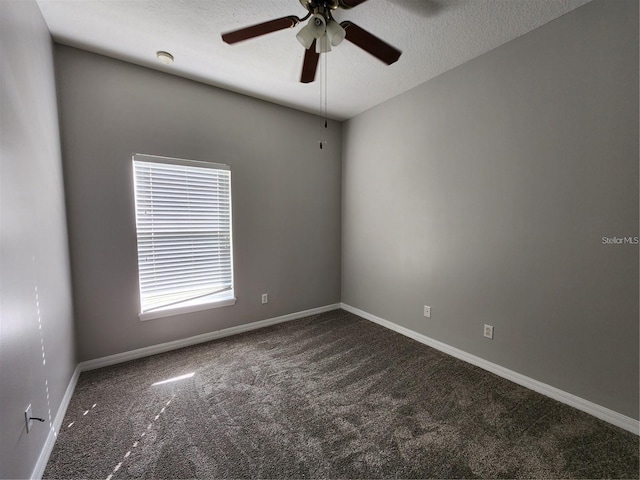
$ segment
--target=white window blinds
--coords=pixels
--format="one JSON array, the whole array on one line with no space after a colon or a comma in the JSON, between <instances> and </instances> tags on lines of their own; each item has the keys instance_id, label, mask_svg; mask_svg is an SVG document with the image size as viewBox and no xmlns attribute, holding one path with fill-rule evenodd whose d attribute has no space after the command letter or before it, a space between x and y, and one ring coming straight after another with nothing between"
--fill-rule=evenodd
<instances>
[{"instance_id":1,"label":"white window blinds","mask_svg":"<svg viewBox=\"0 0 640 480\"><path fill-rule=\"evenodd\" d=\"M233 296L232 242L231 231L231 188L229 167L224 165L141 155L133 155L134 172L138 257L141 304L142 313L188 304L201 303L221 297Z\"/></svg>"}]
</instances>

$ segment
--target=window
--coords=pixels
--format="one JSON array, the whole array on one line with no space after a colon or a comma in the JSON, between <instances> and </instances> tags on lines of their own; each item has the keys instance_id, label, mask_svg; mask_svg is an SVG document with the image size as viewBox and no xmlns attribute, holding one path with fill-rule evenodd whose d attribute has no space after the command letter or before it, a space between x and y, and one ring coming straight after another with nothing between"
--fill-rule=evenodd
<instances>
[{"instance_id":1,"label":"window","mask_svg":"<svg viewBox=\"0 0 640 480\"><path fill-rule=\"evenodd\" d=\"M140 296L141 304L141 320L234 304L231 217L231 187L230 168L226 165L136 154L133 158Z\"/></svg>"}]
</instances>

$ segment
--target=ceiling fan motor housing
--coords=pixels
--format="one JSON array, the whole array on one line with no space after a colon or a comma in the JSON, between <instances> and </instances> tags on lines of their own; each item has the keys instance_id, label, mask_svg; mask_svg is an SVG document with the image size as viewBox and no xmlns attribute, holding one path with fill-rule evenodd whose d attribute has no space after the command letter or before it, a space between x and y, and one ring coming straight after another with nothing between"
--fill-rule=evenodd
<instances>
[{"instance_id":1,"label":"ceiling fan motor housing","mask_svg":"<svg viewBox=\"0 0 640 480\"><path fill-rule=\"evenodd\" d=\"M325 17L329 16L331 10L335 10L339 8L344 9L351 9L368 0L299 0L303 7L312 14L315 13L322 13Z\"/></svg>"},{"instance_id":2,"label":"ceiling fan motor housing","mask_svg":"<svg viewBox=\"0 0 640 480\"><path fill-rule=\"evenodd\" d=\"M308 10L309 12L314 13L321 8L323 9L334 10L338 8L351 8L349 7L340 5L340 0L300 0L300 2L304 8Z\"/></svg>"}]
</instances>

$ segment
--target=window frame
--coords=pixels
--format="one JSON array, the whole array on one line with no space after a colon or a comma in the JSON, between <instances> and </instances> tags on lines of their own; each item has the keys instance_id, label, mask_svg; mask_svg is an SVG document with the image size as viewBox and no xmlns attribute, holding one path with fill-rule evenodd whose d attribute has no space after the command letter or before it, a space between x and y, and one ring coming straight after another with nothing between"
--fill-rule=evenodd
<instances>
[{"instance_id":1,"label":"window frame","mask_svg":"<svg viewBox=\"0 0 640 480\"><path fill-rule=\"evenodd\" d=\"M136 153L132 155L132 168L134 192L134 209L136 244L139 310L138 316L141 321L178 315L234 305L236 301L234 286L235 277L234 271L233 226L232 190L231 169L229 165L218 163ZM229 171L229 255L231 271L230 289L221 292L209 294L202 297L198 297L144 311L142 307L142 279L140 275L140 258L138 228L138 187L136 177L136 161L154 163L221 170Z\"/></svg>"}]
</instances>

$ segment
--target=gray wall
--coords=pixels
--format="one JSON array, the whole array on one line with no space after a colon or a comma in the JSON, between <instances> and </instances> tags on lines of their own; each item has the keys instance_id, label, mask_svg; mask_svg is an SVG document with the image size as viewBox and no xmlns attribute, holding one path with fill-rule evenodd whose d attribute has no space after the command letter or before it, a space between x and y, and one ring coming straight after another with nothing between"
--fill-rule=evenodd
<instances>
[{"instance_id":1,"label":"gray wall","mask_svg":"<svg viewBox=\"0 0 640 480\"><path fill-rule=\"evenodd\" d=\"M638 245L604 246L601 236L638 236L638 1L595 1L346 122L343 131L343 230L342 298L343 302L626 415L638 419L638 319ZM482 337L484 323L495 325L494 341ZM422 317L423 304L432 306L432 319Z\"/></svg>"},{"instance_id":2,"label":"gray wall","mask_svg":"<svg viewBox=\"0 0 640 480\"><path fill-rule=\"evenodd\" d=\"M82 361L339 302L340 298L340 241L341 125L331 122L327 134L328 146L321 151L316 142L324 132L321 118L65 46L56 47L61 116L61 125L79 355ZM231 165L232 182L236 305L228 307L141 322L138 318L139 306L133 184L131 156L134 152L224 163ZM261 293L269 293L269 304L261 305Z\"/></svg>"},{"instance_id":3,"label":"gray wall","mask_svg":"<svg viewBox=\"0 0 640 480\"><path fill-rule=\"evenodd\" d=\"M75 357L71 290L55 85L52 41L36 3L32 1L0 1L0 220L0 260L1 264L0 331L0 478L24 478L31 476L76 365ZM47 423L35 423L30 433L26 434L23 412L30 402L35 416L44 417Z\"/></svg>"}]
</instances>

